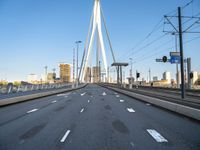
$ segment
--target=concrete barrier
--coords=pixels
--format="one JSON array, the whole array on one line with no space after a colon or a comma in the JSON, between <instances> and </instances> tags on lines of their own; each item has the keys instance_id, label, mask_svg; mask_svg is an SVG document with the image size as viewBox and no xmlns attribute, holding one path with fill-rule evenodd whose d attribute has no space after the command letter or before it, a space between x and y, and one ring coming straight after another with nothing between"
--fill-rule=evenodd
<instances>
[{"instance_id":1,"label":"concrete barrier","mask_svg":"<svg viewBox=\"0 0 200 150\"><path fill-rule=\"evenodd\" d=\"M53 91L45 92L34 94L27 95L23 96L8 98L6 99L0 100L0 107L9 105L22 102L31 100L35 99L49 96L62 93L67 92L68 92L80 89L86 86L88 84L85 84L78 87L78 88L62 89L57 90Z\"/></svg>"},{"instance_id":2,"label":"concrete barrier","mask_svg":"<svg viewBox=\"0 0 200 150\"><path fill-rule=\"evenodd\" d=\"M124 90L112 87L107 87L107 86L105 87L115 91L126 95L142 101L147 102L154 105L161 107L174 112L181 114L194 119L199 120L200 120L200 110L195 108L190 107L178 104L171 102L166 101L156 98L152 98L154 97L147 96Z\"/></svg>"}]
</instances>

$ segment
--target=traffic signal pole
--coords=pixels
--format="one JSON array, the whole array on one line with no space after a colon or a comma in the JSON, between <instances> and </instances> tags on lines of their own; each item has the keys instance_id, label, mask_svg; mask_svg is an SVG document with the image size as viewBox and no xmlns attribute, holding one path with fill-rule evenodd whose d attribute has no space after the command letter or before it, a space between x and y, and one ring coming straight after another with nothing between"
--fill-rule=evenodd
<instances>
[{"instance_id":1,"label":"traffic signal pole","mask_svg":"<svg viewBox=\"0 0 200 150\"><path fill-rule=\"evenodd\" d=\"M184 72L184 60L183 49L182 34L182 24L181 13L181 9L182 8L178 7L178 17L179 31L179 39L180 51L181 65L181 96L183 100L185 97L185 87Z\"/></svg>"}]
</instances>

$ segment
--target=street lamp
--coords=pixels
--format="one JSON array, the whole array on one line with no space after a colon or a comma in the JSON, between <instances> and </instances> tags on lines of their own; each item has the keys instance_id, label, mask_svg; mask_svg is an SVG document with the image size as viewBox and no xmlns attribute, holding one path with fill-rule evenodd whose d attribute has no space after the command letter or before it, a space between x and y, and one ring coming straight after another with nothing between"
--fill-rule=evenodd
<instances>
[{"instance_id":1,"label":"street lamp","mask_svg":"<svg viewBox=\"0 0 200 150\"><path fill-rule=\"evenodd\" d=\"M78 75L78 54L79 44L83 42L81 41L77 41L75 42L77 45L77 66L76 75L77 85L77 87L79 82Z\"/></svg>"},{"instance_id":2,"label":"street lamp","mask_svg":"<svg viewBox=\"0 0 200 150\"><path fill-rule=\"evenodd\" d=\"M130 58L129 59L131 63L131 67L130 76L132 79L132 60L134 59ZM132 82L131 81L131 83L132 83Z\"/></svg>"},{"instance_id":3,"label":"street lamp","mask_svg":"<svg viewBox=\"0 0 200 150\"><path fill-rule=\"evenodd\" d=\"M130 58L129 58L131 66L130 75L130 83L129 88L132 89L133 80L132 71L132 60L134 59Z\"/></svg>"}]
</instances>

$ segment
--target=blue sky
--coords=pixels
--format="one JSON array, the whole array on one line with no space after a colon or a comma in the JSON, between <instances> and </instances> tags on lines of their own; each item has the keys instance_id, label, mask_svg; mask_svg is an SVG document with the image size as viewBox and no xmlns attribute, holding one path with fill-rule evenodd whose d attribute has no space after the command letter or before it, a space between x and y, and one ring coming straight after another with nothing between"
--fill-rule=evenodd
<instances>
[{"instance_id":1,"label":"blue sky","mask_svg":"<svg viewBox=\"0 0 200 150\"><path fill-rule=\"evenodd\" d=\"M52 71L53 68L56 68L58 73L58 64L61 62L72 63L72 51L76 46L74 41L79 40L84 41L80 46L80 54L82 54L88 30L90 17L92 12L93 4L93 0L0 0L0 54L1 58L0 69L0 79L6 79L10 81L17 80L26 80L29 73L34 73L39 76L44 73L44 66L48 65L48 71ZM171 71L174 75L175 69L175 65L158 63L155 63L155 58L160 58L164 55L169 55L169 51L174 51L174 36L168 35L148 47L143 48L146 44L163 35L163 20L160 24L161 28L157 30L147 39L138 45L136 44L146 37L163 17L165 15L172 11L174 15L178 6L182 6L189 2L189 0L142 0L138 1L134 0L101 0L101 4L103 9L113 46L117 60L128 62L131 56L134 60L134 71L137 69L146 79L149 67L151 68L153 76L161 76L164 71ZM185 57L192 57L192 70L200 71L200 52L199 48L200 38L184 45L184 51ZM192 4L183 10L183 15L194 15L200 12L200 0L195 0ZM184 40L185 42L199 36L200 34L184 34ZM109 49L106 38L105 39L106 47L109 52ZM109 63L113 62L108 57ZM128 73L129 66L125 70ZM195 31L200 29L197 27Z\"/></svg>"}]
</instances>

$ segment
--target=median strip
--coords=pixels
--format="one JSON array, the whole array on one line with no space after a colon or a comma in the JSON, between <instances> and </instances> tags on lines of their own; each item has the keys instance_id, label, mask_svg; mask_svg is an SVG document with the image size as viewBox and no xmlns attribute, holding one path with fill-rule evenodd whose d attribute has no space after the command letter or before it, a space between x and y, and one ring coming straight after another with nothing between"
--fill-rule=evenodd
<instances>
[{"instance_id":1,"label":"median strip","mask_svg":"<svg viewBox=\"0 0 200 150\"><path fill-rule=\"evenodd\" d=\"M172 102L171 102L157 98L144 95L132 92L132 91L125 90L117 88L104 86L105 87L109 89L113 90L126 95L138 100L140 100L150 104L151 105L160 106L158 107L164 108L177 113L184 115L188 117L190 117L197 120L200 120L200 109L195 108Z\"/></svg>"}]
</instances>

